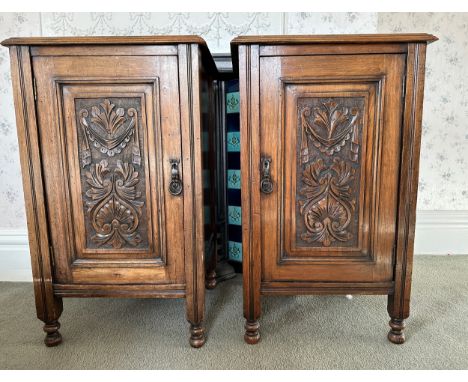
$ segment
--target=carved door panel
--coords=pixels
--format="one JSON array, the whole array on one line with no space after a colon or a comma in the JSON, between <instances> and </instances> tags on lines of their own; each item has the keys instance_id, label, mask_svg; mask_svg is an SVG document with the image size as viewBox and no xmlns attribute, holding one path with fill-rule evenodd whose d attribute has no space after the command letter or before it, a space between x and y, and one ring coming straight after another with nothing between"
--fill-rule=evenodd
<instances>
[{"instance_id":1,"label":"carved door panel","mask_svg":"<svg viewBox=\"0 0 468 382\"><path fill-rule=\"evenodd\" d=\"M397 195L402 91L402 75L405 60L403 55L379 55L363 56L348 55L338 56L264 57L260 59L260 169L263 182L261 186L261 241L263 282L306 281L387 282L393 279L393 250L396 228Z\"/></svg>"},{"instance_id":2,"label":"carved door panel","mask_svg":"<svg viewBox=\"0 0 468 382\"><path fill-rule=\"evenodd\" d=\"M35 57L33 61L35 72L41 74L36 78L42 157L46 169L44 178L51 230L57 283L97 284L102 283L184 283L183 229L183 207L180 121L177 56L96 56Z\"/></svg>"}]
</instances>

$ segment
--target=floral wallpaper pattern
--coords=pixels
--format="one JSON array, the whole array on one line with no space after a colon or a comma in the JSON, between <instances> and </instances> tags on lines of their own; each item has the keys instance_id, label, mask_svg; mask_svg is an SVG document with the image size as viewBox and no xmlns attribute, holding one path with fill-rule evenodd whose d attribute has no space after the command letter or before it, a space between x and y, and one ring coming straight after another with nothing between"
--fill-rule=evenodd
<instances>
[{"instance_id":1,"label":"floral wallpaper pattern","mask_svg":"<svg viewBox=\"0 0 468 382\"><path fill-rule=\"evenodd\" d=\"M202 36L205 40L209 41L212 52L224 52L229 51L229 43L233 36L241 34L281 34L281 13L226 13L218 12L216 13L46 13L42 13L43 33L47 36L80 35L152 35L170 34L168 35L193 34Z\"/></svg>"},{"instance_id":2,"label":"floral wallpaper pattern","mask_svg":"<svg viewBox=\"0 0 468 382\"><path fill-rule=\"evenodd\" d=\"M428 47L426 94L424 108L423 131L418 209L425 210L468 210L468 160L465 156L468 151L468 88L468 15L464 13L218 13L0 13L0 39L15 36L115 35L182 34L197 34L204 37L213 53L228 52L231 38L240 34L297 34L419 32L434 33L441 40ZM0 47L0 210L2 214L0 229L25 229L26 227L10 75L8 50Z\"/></svg>"},{"instance_id":3,"label":"floral wallpaper pattern","mask_svg":"<svg viewBox=\"0 0 468 382\"><path fill-rule=\"evenodd\" d=\"M355 13L351 12L347 13L286 13L285 34L336 34L369 33L377 33L377 26L378 20L377 13Z\"/></svg>"},{"instance_id":4,"label":"floral wallpaper pattern","mask_svg":"<svg viewBox=\"0 0 468 382\"><path fill-rule=\"evenodd\" d=\"M440 39L428 47L423 118L423 130L420 165L420 176L418 200L418 208L426 210L468 210L468 64L468 13L390 13L379 15L378 31L383 33L421 31L432 33Z\"/></svg>"},{"instance_id":5,"label":"floral wallpaper pattern","mask_svg":"<svg viewBox=\"0 0 468 382\"><path fill-rule=\"evenodd\" d=\"M9 55L8 49L0 46L0 211L2 218L0 222L0 229L5 228L26 228L22 183L19 160L19 151L17 138L11 81ZM0 13L0 40L13 36L35 36L40 35L40 15L36 13L23 14L15 13Z\"/></svg>"}]
</instances>

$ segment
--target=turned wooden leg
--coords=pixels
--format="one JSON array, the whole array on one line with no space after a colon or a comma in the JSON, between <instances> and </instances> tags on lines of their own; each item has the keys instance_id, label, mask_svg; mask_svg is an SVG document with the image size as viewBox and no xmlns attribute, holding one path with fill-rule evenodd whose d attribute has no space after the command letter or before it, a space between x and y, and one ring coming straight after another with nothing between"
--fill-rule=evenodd
<instances>
[{"instance_id":1,"label":"turned wooden leg","mask_svg":"<svg viewBox=\"0 0 468 382\"><path fill-rule=\"evenodd\" d=\"M205 330L203 325L199 324L197 325L191 324L190 327L190 332L191 336L189 341L191 346L195 348L199 348L203 346L206 340L205 335Z\"/></svg>"},{"instance_id":2,"label":"turned wooden leg","mask_svg":"<svg viewBox=\"0 0 468 382\"><path fill-rule=\"evenodd\" d=\"M405 336L403 332L405 328L405 323L403 319L392 318L389 322L390 330L388 334L388 338L392 343L397 344L403 344L405 341Z\"/></svg>"},{"instance_id":3,"label":"turned wooden leg","mask_svg":"<svg viewBox=\"0 0 468 382\"><path fill-rule=\"evenodd\" d=\"M49 323L46 323L43 328L44 332L46 332L46 336L44 340L45 345L49 347L51 347L59 345L62 341L62 337L59 331L60 327L60 323L56 320Z\"/></svg>"},{"instance_id":4,"label":"turned wooden leg","mask_svg":"<svg viewBox=\"0 0 468 382\"><path fill-rule=\"evenodd\" d=\"M216 271L214 270L212 270L207 274L205 282L205 287L208 289L213 289L215 288L217 284L216 277Z\"/></svg>"},{"instance_id":5,"label":"turned wooden leg","mask_svg":"<svg viewBox=\"0 0 468 382\"><path fill-rule=\"evenodd\" d=\"M57 297L51 293L45 296L48 298L43 300L36 299L37 316L44 324L43 329L46 334L44 341L46 346L51 347L59 345L62 341L62 337L59 331L61 325L58 320L63 310L63 306L62 299Z\"/></svg>"},{"instance_id":6,"label":"turned wooden leg","mask_svg":"<svg viewBox=\"0 0 468 382\"><path fill-rule=\"evenodd\" d=\"M246 320L245 326L245 330L244 339L246 343L251 344L256 344L259 342L260 338L260 334L259 329L260 325L258 321L256 320L250 321L252 320Z\"/></svg>"}]
</instances>

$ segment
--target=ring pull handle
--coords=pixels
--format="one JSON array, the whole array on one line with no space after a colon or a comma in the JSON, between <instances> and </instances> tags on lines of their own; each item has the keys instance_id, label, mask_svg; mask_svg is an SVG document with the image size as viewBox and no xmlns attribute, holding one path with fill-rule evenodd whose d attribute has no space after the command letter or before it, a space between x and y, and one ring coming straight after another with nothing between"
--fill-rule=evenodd
<instances>
[{"instance_id":1,"label":"ring pull handle","mask_svg":"<svg viewBox=\"0 0 468 382\"><path fill-rule=\"evenodd\" d=\"M270 157L262 157L261 160L261 181L260 185L261 191L265 194L270 194L273 190L273 183L271 177L270 171L271 159Z\"/></svg>"},{"instance_id":2,"label":"ring pull handle","mask_svg":"<svg viewBox=\"0 0 468 382\"><path fill-rule=\"evenodd\" d=\"M181 194L183 189L182 179L181 181L180 176L179 169L180 159L171 159L169 160L171 167L171 180L169 186L169 191L172 195L177 196Z\"/></svg>"}]
</instances>

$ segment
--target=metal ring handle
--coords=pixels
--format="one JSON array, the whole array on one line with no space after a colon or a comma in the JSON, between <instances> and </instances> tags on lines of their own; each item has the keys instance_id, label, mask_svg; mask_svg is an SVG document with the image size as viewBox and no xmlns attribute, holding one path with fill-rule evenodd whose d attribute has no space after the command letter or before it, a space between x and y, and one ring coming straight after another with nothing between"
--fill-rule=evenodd
<instances>
[{"instance_id":1,"label":"metal ring handle","mask_svg":"<svg viewBox=\"0 0 468 382\"><path fill-rule=\"evenodd\" d=\"M183 184L181 178L180 180L179 167L180 159L171 159L169 160L171 167L171 180L169 186L169 191L172 195L177 196L181 194L183 189Z\"/></svg>"},{"instance_id":2,"label":"metal ring handle","mask_svg":"<svg viewBox=\"0 0 468 382\"><path fill-rule=\"evenodd\" d=\"M265 194L270 194L273 190L273 183L271 177L270 171L271 159L270 157L262 157L261 160L261 182L260 184L261 192Z\"/></svg>"}]
</instances>

